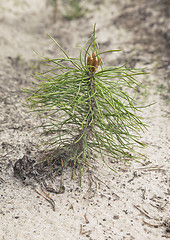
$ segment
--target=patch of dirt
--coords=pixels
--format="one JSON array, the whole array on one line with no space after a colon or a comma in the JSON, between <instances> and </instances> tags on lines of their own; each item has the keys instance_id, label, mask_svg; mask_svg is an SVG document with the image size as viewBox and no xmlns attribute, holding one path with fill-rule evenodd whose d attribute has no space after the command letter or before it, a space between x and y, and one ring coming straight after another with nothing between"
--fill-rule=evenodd
<instances>
[{"instance_id":1,"label":"patch of dirt","mask_svg":"<svg viewBox=\"0 0 170 240\"><path fill-rule=\"evenodd\" d=\"M78 19L66 20L61 13L63 6L60 1L56 24L52 22L52 7L46 5L46 1L40 0L7 0L0 3L0 118L0 239L6 240L57 239L105 240L110 239L118 240L147 239L153 240L158 239L165 239L169 237L169 223L168 219L169 199L169 138L170 134L169 123L169 98L170 78L169 47L170 31L169 16L170 4L168 0L156 0L118 1L114 0L100 1L83 1L88 10L84 17ZM32 73L43 70L43 66L39 57L35 54L34 50L40 54L53 59L60 54L59 50L46 34L51 34L69 54L74 57L79 56L79 48L74 47L84 44L92 33L94 23L97 24L96 34L101 50L123 49L122 53L118 52L106 55L104 61L106 65L118 65L128 61L128 66L138 68L144 67L151 74L140 76L140 80L147 89L139 89L139 103L146 104L157 103L144 109L142 113L149 127L147 132L142 133L142 140L149 146L141 152L147 155L147 160L140 163L136 162L129 164L108 157L108 161L118 173L114 173L104 165L100 158L93 159L92 162L96 168L93 172L85 172L82 189L79 185L79 176L75 174L73 180L71 179L72 173L67 169L63 175L65 189L59 189L60 183L59 179L47 181L48 189L58 190L46 195L39 185L37 191L23 184L21 180L15 177L13 169L15 162L20 159L19 169L26 170L24 165L32 161L37 152L37 146L43 141L40 136L41 129L33 128L41 124L44 120L37 117L31 113L27 113L28 109L23 104L28 96L21 90L31 85ZM22 173L29 176L31 172L27 171ZM58 195L58 191L65 191L64 194ZM28 151L31 155L24 157ZM36 165L31 165L37 171Z\"/></svg>"},{"instance_id":2,"label":"patch of dirt","mask_svg":"<svg viewBox=\"0 0 170 240\"><path fill-rule=\"evenodd\" d=\"M141 0L136 4L132 3L124 5L120 10L121 14L118 17L114 22L120 27L124 26L129 30L134 32L134 39L132 40L133 44L138 45L142 45L144 52L150 53L154 58L161 58L162 62L165 62L165 68L169 64L170 46L170 15L169 0L163 0L151 1Z\"/></svg>"},{"instance_id":3,"label":"patch of dirt","mask_svg":"<svg viewBox=\"0 0 170 240\"><path fill-rule=\"evenodd\" d=\"M114 19L113 23L119 28L123 27L129 31L133 32L133 38L130 44L134 46L124 55L124 59L128 62L130 67L135 67L138 63L142 62L143 66L147 65L152 65L151 70L159 74L163 74L163 82L161 78L156 83L158 86L158 91L161 91L162 97L169 102L170 100L170 63L169 59L170 53L170 4L169 0L159 0L155 1L139 0L137 5L131 1L127 2L123 5L120 5L120 14Z\"/></svg>"}]
</instances>

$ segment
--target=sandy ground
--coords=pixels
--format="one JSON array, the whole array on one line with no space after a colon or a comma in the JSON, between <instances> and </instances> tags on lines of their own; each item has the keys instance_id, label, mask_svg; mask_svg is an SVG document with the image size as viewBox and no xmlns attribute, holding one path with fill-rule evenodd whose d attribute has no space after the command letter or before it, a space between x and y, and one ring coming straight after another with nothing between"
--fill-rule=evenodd
<instances>
[{"instance_id":1,"label":"sandy ground","mask_svg":"<svg viewBox=\"0 0 170 240\"><path fill-rule=\"evenodd\" d=\"M154 240L165 239L169 237L168 233L169 185L169 141L170 131L168 118L170 111L168 107L170 98L168 94L170 76L168 30L168 6L168 1L134 1L118 1L114 0L100 1L83 1L88 11L82 19L65 20L60 11L57 17L57 22L53 25L52 18L52 8L42 0L0 0L0 113L0 240L55 240L59 239L70 240L140 240ZM27 96L22 92L22 88L30 86L32 79L31 74L40 69L39 57L32 51L35 50L44 56L53 57L58 56L58 49L51 40L47 37L46 33L51 34L71 56L78 55L79 49L75 48L76 45L82 45L92 33L94 23L97 23L96 34L101 50L122 49L123 53L117 53L106 56L105 64L114 65L126 62L132 67L144 67L151 73L140 78L147 90L139 90L139 102L144 104L157 103L143 111L144 120L149 126L149 130L142 134L142 140L149 146L141 152L147 155L146 162L139 163L133 162L130 166L114 159L109 159L111 165L119 174L114 173L103 165L102 161L97 160L90 193L89 190L90 176L86 172L82 188L79 187L78 179L71 180L71 172L67 171L64 176L65 193L60 195L50 194L55 202L56 209L53 211L50 204L30 187L23 185L20 179L15 178L12 165L28 151L36 152L36 147L41 141L38 130L31 129L42 121L31 114L26 114L26 109L23 104Z\"/></svg>"}]
</instances>

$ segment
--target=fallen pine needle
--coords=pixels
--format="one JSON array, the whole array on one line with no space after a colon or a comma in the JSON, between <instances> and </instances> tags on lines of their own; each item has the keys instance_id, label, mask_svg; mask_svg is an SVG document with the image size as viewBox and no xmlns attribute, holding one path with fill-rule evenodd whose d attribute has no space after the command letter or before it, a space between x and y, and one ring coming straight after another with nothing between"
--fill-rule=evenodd
<instances>
[{"instance_id":1,"label":"fallen pine needle","mask_svg":"<svg viewBox=\"0 0 170 240\"><path fill-rule=\"evenodd\" d=\"M150 223L146 221L143 219L143 221L144 223L149 225L150 226L156 227L163 226L163 223L156 224L152 223Z\"/></svg>"},{"instance_id":2,"label":"fallen pine needle","mask_svg":"<svg viewBox=\"0 0 170 240\"><path fill-rule=\"evenodd\" d=\"M87 225L89 222L89 221L86 215L86 212L84 215Z\"/></svg>"},{"instance_id":3,"label":"fallen pine needle","mask_svg":"<svg viewBox=\"0 0 170 240\"><path fill-rule=\"evenodd\" d=\"M80 228L80 234L84 233L83 232L83 225L81 223Z\"/></svg>"},{"instance_id":4,"label":"fallen pine needle","mask_svg":"<svg viewBox=\"0 0 170 240\"><path fill-rule=\"evenodd\" d=\"M34 191L44 198L45 200L49 202L52 206L53 211L55 211L55 205L54 200L52 200L49 196L49 199L42 195L38 190L34 189ZM47 194L43 191L47 196L49 195Z\"/></svg>"},{"instance_id":5,"label":"fallen pine needle","mask_svg":"<svg viewBox=\"0 0 170 240\"><path fill-rule=\"evenodd\" d=\"M152 218L148 213L146 210L142 209L141 209L139 205L134 205L138 210L150 219L152 219Z\"/></svg>"}]
</instances>

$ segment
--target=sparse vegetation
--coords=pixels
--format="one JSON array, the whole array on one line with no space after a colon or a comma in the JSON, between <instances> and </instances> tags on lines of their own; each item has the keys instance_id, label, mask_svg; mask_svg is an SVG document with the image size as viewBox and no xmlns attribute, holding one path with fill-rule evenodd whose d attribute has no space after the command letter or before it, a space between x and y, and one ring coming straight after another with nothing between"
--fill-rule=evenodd
<instances>
[{"instance_id":1,"label":"sparse vegetation","mask_svg":"<svg viewBox=\"0 0 170 240\"><path fill-rule=\"evenodd\" d=\"M64 0L62 3L64 7L65 10L63 15L64 15L65 18L69 20L71 19L83 17L86 12L82 6L81 1L82 0ZM50 3L53 7L53 20L54 24L56 22L58 7L58 0L51 0L46 3L50 2Z\"/></svg>"},{"instance_id":2,"label":"sparse vegetation","mask_svg":"<svg viewBox=\"0 0 170 240\"><path fill-rule=\"evenodd\" d=\"M65 18L68 19L80 18L80 17L84 16L84 15L86 12L83 8L81 4L81 0L65 0L66 12L64 15Z\"/></svg>"}]
</instances>

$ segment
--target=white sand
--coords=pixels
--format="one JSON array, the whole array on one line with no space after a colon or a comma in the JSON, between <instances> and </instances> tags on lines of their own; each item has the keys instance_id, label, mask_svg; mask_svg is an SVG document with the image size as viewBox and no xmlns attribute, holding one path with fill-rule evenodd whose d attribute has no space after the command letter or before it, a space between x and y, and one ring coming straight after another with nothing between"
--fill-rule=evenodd
<instances>
[{"instance_id":1,"label":"white sand","mask_svg":"<svg viewBox=\"0 0 170 240\"><path fill-rule=\"evenodd\" d=\"M152 107L145 109L143 114L149 126L149 131L142 134L142 140L148 144L148 148L144 149L143 153L148 157L146 166L134 162L130 165L115 162L111 164L119 173L114 173L103 165L99 158L95 175L108 185L110 189L93 177L97 185L93 181L91 194L87 194L89 186L88 174L85 174L82 188L79 187L78 180L71 180L71 173L64 176L65 193L60 195L49 194L55 200L56 210L52 210L51 205L29 187L22 184L20 180L14 177L10 161L14 162L25 154L28 149L34 151L40 139L37 131L30 129L41 121L30 114L26 115L25 108L22 104L26 98L20 89L29 86L34 63L38 58L33 49L46 56L57 56L58 50L53 43L44 33L50 33L71 54L78 54L78 50L74 46L83 44L92 32L93 24L97 22L97 29L96 34L102 49L107 50L120 48L126 51L133 49L131 42L133 33L117 27L113 20L120 13L116 1L104 1L108 3L95 5L87 1L89 10L85 17L78 20L67 21L59 14L56 24L52 24L52 7L47 8L44 0L0 0L0 106L0 193L0 240L79 240L112 240L154 240L165 239L165 227L154 228L144 223L143 219L153 224L157 219L163 222L168 218L168 204L166 204L169 195L168 174L169 167L168 162L169 139L170 134L167 115L168 109L167 103L162 98L156 87L164 78L164 72L153 73L154 62L147 64L141 60L138 65L146 67L152 72L149 76L143 76L143 79L147 79L149 95L147 99L147 103L158 102ZM106 57L105 63L115 64L116 58L123 55L116 53ZM139 205L141 209L145 209L153 219L149 219L134 206ZM159 206L166 206L161 210Z\"/></svg>"}]
</instances>

